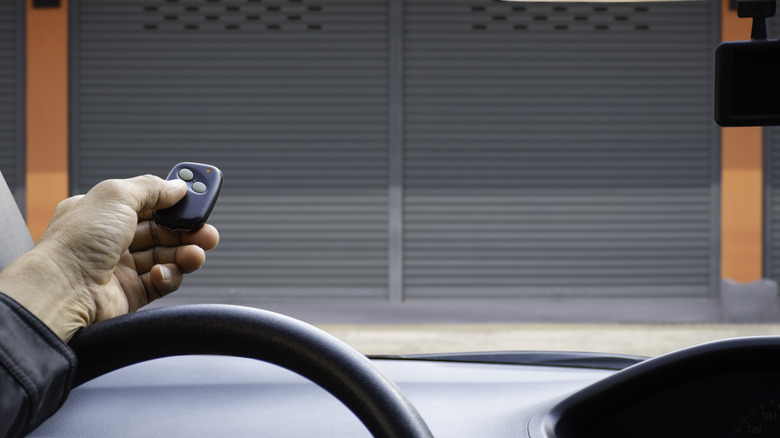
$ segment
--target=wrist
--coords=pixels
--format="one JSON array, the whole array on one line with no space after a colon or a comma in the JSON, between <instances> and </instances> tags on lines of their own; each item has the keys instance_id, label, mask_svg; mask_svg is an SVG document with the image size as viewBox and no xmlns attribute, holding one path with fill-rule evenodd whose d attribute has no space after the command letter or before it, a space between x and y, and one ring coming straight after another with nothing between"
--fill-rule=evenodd
<instances>
[{"instance_id":1,"label":"wrist","mask_svg":"<svg viewBox=\"0 0 780 438\"><path fill-rule=\"evenodd\" d=\"M66 342L81 328L85 327L95 320L96 306L88 291L80 291L74 286L79 283L74 279L68 278L66 272L46 250L37 247L15 261L0 273L0 290L23 306L44 323L59 337Z\"/></svg>"}]
</instances>

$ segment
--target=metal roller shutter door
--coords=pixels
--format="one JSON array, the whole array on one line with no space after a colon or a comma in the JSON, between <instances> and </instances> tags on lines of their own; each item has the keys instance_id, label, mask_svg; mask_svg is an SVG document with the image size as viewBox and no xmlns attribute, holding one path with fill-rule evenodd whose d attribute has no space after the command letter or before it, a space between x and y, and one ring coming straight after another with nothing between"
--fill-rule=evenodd
<instances>
[{"instance_id":1,"label":"metal roller shutter door","mask_svg":"<svg viewBox=\"0 0 780 438\"><path fill-rule=\"evenodd\" d=\"M714 244L717 196L713 195L716 135L709 116L711 46L715 38L709 4L600 6L526 5L481 1L394 2L256 1L102 2L81 0L73 4L72 191L82 193L102 178L134 175L141 169L163 175L172 163L184 159L214 162L227 173L225 191L212 221L222 230L223 242L191 293L269 297L438 297L639 295L708 296L718 276ZM553 49L568 48L567 62L547 55ZM387 196L393 184L403 184L402 202L396 197ZM389 58L403 60L403 74L394 73ZM400 56L391 50L397 39L404 43ZM404 289L387 292L388 278ZM403 169L394 164L403 143Z\"/></svg>"},{"instance_id":2,"label":"metal roller shutter door","mask_svg":"<svg viewBox=\"0 0 780 438\"><path fill-rule=\"evenodd\" d=\"M780 282L780 127L768 127L763 130L765 147L764 152L765 204L764 213L765 217L764 230L764 277ZM768 25L770 38L777 38L780 34L780 20L770 18Z\"/></svg>"},{"instance_id":3,"label":"metal roller shutter door","mask_svg":"<svg viewBox=\"0 0 780 438\"><path fill-rule=\"evenodd\" d=\"M780 282L780 129L774 127L764 129L766 147L764 156L765 176L765 223L764 232L765 240L764 263L764 276Z\"/></svg>"},{"instance_id":4,"label":"metal roller shutter door","mask_svg":"<svg viewBox=\"0 0 780 438\"><path fill-rule=\"evenodd\" d=\"M20 206L24 205L24 126L24 52L25 48L24 37L24 27L25 7L24 2L15 0L0 3L0 109L0 145L0 171Z\"/></svg>"},{"instance_id":5,"label":"metal roller shutter door","mask_svg":"<svg viewBox=\"0 0 780 438\"><path fill-rule=\"evenodd\" d=\"M680 4L610 4L505 3L468 0L409 1L405 13L405 206L404 285L408 297L597 296L711 296L717 280L716 239L717 195L712 187L716 184L717 142L710 107L714 12L709 1Z\"/></svg>"},{"instance_id":6,"label":"metal roller shutter door","mask_svg":"<svg viewBox=\"0 0 780 438\"><path fill-rule=\"evenodd\" d=\"M209 264L186 286L188 294L209 296L294 297L385 297L387 292L387 13L384 1L166 1L83 1L72 2L72 130L73 192L83 192L104 178L125 177L148 171L163 176L176 161L201 161L216 164L226 174L223 193L211 221L221 230L220 248L209 255Z\"/></svg>"}]
</instances>

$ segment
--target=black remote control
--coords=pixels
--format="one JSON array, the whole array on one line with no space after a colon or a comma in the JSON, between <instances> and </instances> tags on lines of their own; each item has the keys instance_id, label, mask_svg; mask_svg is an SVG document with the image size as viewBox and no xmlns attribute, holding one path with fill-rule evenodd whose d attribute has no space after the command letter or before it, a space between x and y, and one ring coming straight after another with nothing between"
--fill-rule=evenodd
<instances>
[{"instance_id":1,"label":"black remote control","mask_svg":"<svg viewBox=\"0 0 780 438\"><path fill-rule=\"evenodd\" d=\"M188 162L183 162L174 166L166 180L182 179L187 183L188 189L187 194L176 204L169 208L154 211L153 216L156 223L160 225L175 231L195 231L201 228L205 223L212 211L220 193L223 181L223 175L217 167L211 165Z\"/></svg>"}]
</instances>

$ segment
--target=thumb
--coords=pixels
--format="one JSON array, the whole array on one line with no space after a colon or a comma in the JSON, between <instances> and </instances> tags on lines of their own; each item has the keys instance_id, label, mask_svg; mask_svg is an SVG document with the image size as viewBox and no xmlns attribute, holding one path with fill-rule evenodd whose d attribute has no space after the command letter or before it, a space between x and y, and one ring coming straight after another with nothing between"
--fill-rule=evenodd
<instances>
[{"instance_id":1,"label":"thumb","mask_svg":"<svg viewBox=\"0 0 780 438\"><path fill-rule=\"evenodd\" d=\"M128 207L138 213L150 210L166 208L172 206L185 196L187 190L186 183L180 180L167 181L153 175L145 175L127 179L115 179L102 181L95 186L84 196L84 200L100 210L105 210L107 205L122 205Z\"/></svg>"},{"instance_id":2,"label":"thumb","mask_svg":"<svg viewBox=\"0 0 780 438\"><path fill-rule=\"evenodd\" d=\"M137 212L140 213L144 211L167 208L174 205L186 195L187 187L186 183L179 179L168 181L152 175L146 175L123 180L124 190L131 207Z\"/></svg>"}]
</instances>

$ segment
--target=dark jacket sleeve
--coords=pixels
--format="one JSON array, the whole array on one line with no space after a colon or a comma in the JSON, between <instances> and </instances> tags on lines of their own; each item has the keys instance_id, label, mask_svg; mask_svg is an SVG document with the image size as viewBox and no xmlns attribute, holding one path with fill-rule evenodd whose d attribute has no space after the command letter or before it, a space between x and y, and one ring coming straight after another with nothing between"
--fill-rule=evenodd
<instances>
[{"instance_id":1,"label":"dark jacket sleeve","mask_svg":"<svg viewBox=\"0 0 780 438\"><path fill-rule=\"evenodd\" d=\"M0 292L0 437L18 437L30 432L59 408L64 402L69 392L73 379L76 366L76 359L73 351L55 335L49 328L23 307L7 296Z\"/></svg>"}]
</instances>

